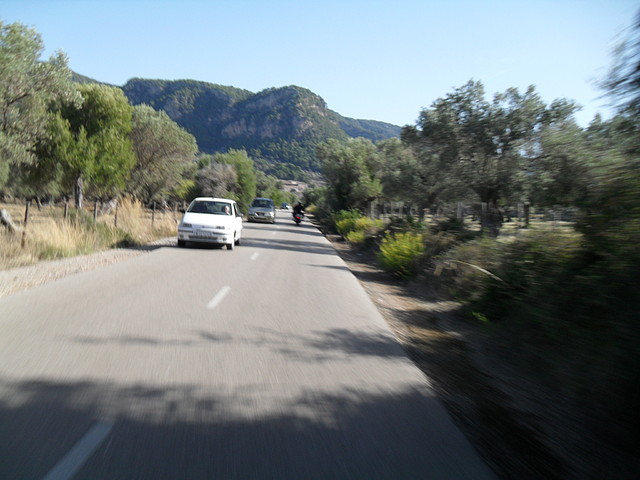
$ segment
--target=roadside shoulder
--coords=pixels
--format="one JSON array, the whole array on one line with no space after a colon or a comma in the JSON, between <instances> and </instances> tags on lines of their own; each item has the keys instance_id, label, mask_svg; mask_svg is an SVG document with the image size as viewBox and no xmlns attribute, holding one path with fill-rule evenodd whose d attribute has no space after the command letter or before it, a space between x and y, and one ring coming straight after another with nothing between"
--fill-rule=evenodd
<instances>
[{"instance_id":1,"label":"roadside shoulder","mask_svg":"<svg viewBox=\"0 0 640 480\"><path fill-rule=\"evenodd\" d=\"M114 263L138 256L160 247L173 245L175 237L161 239L141 247L119 248L78 256L54 260L38 262L37 264L0 271L0 298L63 278L70 275L93 270Z\"/></svg>"}]
</instances>

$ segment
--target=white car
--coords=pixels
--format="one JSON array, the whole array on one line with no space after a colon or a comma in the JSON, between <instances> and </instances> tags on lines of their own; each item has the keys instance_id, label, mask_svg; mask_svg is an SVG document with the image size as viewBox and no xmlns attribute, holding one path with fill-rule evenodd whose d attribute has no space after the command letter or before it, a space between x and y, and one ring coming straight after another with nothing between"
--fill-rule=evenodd
<instances>
[{"instance_id":1,"label":"white car","mask_svg":"<svg viewBox=\"0 0 640 480\"><path fill-rule=\"evenodd\" d=\"M193 200L187 209L178 227L177 245L181 248L189 242L215 244L225 246L230 250L240 243L243 227L241 214L235 201L230 199L205 197L198 197Z\"/></svg>"}]
</instances>

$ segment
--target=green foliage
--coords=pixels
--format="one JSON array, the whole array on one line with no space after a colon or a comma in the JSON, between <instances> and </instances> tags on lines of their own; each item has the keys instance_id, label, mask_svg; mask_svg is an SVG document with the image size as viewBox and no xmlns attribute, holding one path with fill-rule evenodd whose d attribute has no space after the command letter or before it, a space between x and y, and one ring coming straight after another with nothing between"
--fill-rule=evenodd
<instances>
[{"instance_id":1,"label":"green foliage","mask_svg":"<svg viewBox=\"0 0 640 480\"><path fill-rule=\"evenodd\" d=\"M546 107L532 85L523 95L515 87L495 95L492 102L485 100L484 87L481 82L470 81L466 85L435 101L431 108L423 110L415 127L404 127L402 137L403 141L412 147L417 158L416 174L420 179L421 188L433 203L437 197L443 200L459 200L473 193L478 201L489 204L490 210L481 219L482 227L496 235L500 226L499 217L494 214L500 200L519 198L524 192L526 183L531 177L531 172L527 172L525 166L539 154L541 142L539 137L545 126L570 122L576 106L565 100L558 100Z\"/></svg>"},{"instance_id":2,"label":"green foliage","mask_svg":"<svg viewBox=\"0 0 640 480\"><path fill-rule=\"evenodd\" d=\"M412 216L393 216L388 222L385 231L386 233L409 232L417 234L422 234L426 232L426 227L424 223Z\"/></svg>"},{"instance_id":3,"label":"green foliage","mask_svg":"<svg viewBox=\"0 0 640 480\"><path fill-rule=\"evenodd\" d=\"M196 191L196 183L194 180L182 179L174 188L169 194L170 198L177 200L183 201L187 201L199 195Z\"/></svg>"},{"instance_id":4,"label":"green foliage","mask_svg":"<svg viewBox=\"0 0 640 480\"><path fill-rule=\"evenodd\" d=\"M341 142L330 140L318 146L317 155L323 162L323 172L328 184L328 202L333 210L364 209L368 203L376 198L381 194L382 186L376 175L380 167L381 160L378 156L375 146L369 141L362 139L352 139L347 142Z\"/></svg>"},{"instance_id":5,"label":"green foliage","mask_svg":"<svg viewBox=\"0 0 640 480\"><path fill-rule=\"evenodd\" d=\"M618 288L628 273L619 272L607 279L594 272L600 269L593 264L583 238L580 234L541 232L534 231L519 236L511 242L498 242L487 237L460 245L443 256L439 264L447 269L441 277L456 297L464 301L471 311L481 313L492 322L511 322L531 331L539 342L556 340L580 328L589 328L603 325L603 319L607 317L610 299L604 291L612 292L606 285L612 282Z\"/></svg>"},{"instance_id":6,"label":"green foliage","mask_svg":"<svg viewBox=\"0 0 640 480\"><path fill-rule=\"evenodd\" d=\"M183 172L190 166L194 159L198 148L194 137L171 120L166 113L157 111L146 105L141 105L134 108L133 113L133 125L131 136L134 151L136 155L136 164L131 172L131 176L127 183L127 191L131 194L147 201L163 199L172 189L177 187L181 180Z\"/></svg>"},{"instance_id":7,"label":"green foliage","mask_svg":"<svg viewBox=\"0 0 640 480\"><path fill-rule=\"evenodd\" d=\"M637 118L640 114L640 12L637 12L632 26L625 37L616 48L612 65L607 78L602 82L602 86L615 102L619 111Z\"/></svg>"},{"instance_id":8,"label":"green foliage","mask_svg":"<svg viewBox=\"0 0 640 480\"><path fill-rule=\"evenodd\" d=\"M213 162L226 165L230 165L234 168L236 176L236 187L232 193L232 197L237 201L241 211L246 212L250 204L256 195L257 181L257 175L255 170L253 161L244 150L230 150L226 153L213 155Z\"/></svg>"},{"instance_id":9,"label":"green foliage","mask_svg":"<svg viewBox=\"0 0 640 480\"><path fill-rule=\"evenodd\" d=\"M67 59L64 54L58 52L50 57L48 61L40 61L40 57L44 50L44 45L40 36L36 31L19 23L5 24L0 20L0 189L9 180L11 169L16 177L23 166L33 163L35 159L33 152L35 145L46 136L48 117L47 106L56 100L77 101L78 97L70 82L71 73L67 66Z\"/></svg>"},{"instance_id":10,"label":"green foliage","mask_svg":"<svg viewBox=\"0 0 640 480\"><path fill-rule=\"evenodd\" d=\"M545 376L581 403L603 409L618 421L625 419L640 376L637 326L640 319L639 277L640 261L638 254L627 256L631 248L624 253L615 251L607 257L597 254L588 240L578 233L540 232L533 231L507 243L485 238L458 246L442 259L441 267L447 267L441 276L454 294L466 304L470 315L490 326L508 346L513 362L520 362L523 367L541 366ZM638 424L625 422L629 429L638 428Z\"/></svg>"},{"instance_id":11,"label":"green foliage","mask_svg":"<svg viewBox=\"0 0 640 480\"><path fill-rule=\"evenodd\" d=\"M335 230L343 236L347 241L353 245L362 246L372 243L384 228L384 221L372 219L362 215L358 210L352 210L346 211L342 211L336 212L332 215L332 219Z\"/></svg>"},{"instance_id":12,"label":"green foliage","mask_svg":"<svg viewBox=\"0 0 640 480\"><path fill-rule=\"evenodd\" d=\"M296 195L291 192L286 192L282 189L283 187L282 183L276 178L270 175L268 175L260 171L256 171L257 177L256 196L259 197L269 198L273 199L276 206L278 207L283 203L293 204L297 199Z\"/></svg>"},{"instance_id":13,"label":"green foliage","mask_svg":"<svg viewBox=\"0 0 640 480\"><path fill-rule=\"evenodd\" d=\"M424 250L423 235L407 232L405 233L392 234L384 237L380 246L380 250L377 256L378 261L382 268L401 278L409 278L417 273L420 260Z\"/></svg>"},{"instance_id":14,"label":"green foliage","mask_svg":"<svg viewBox=\"0 0 640 480\"><path fill-rule=\"evenodd\" d=\"M377 220L364 216L357 219L354 226L354 229L345 235L346 240L353 245L361 247L370 247L376 244L380 235L384 228L385 224L383 220Z\"/></svg>"},{"instance_id":15,"label":"green foliage","mask_svg":"<svg viewBox=\"0 0 640 480\"><path fill-rule=\"evenodd\" d=\"M351 210L340 210L336 212L332 215L333 223L337 232L342 236L346 236L351 231L355 230L356 221L363 216L359 210Z\"/></svg>"},{"instance_id":16,"label":"green foliage","mask_svg":"<svg viewBox=\"0 0 640 480\"><path fill-rule=\"evenodd\" d=\"M76 207L81 207L85 187L94 198L107 198L115 196L122 191L129 174L135 163L135 157L129 136L132 128L132 109L120 89L94 84L85 84L78 87L83 100L82 105L72 102L60 102L50 117L48 140L40 143L38 149L39 160L36 169L38 179L47 179L54 175L60 175L62 188L66 193L74 192Z\"/></svg>"},{"instance_id":17,"label":"green foliage","mask_svg":"<svg viewBox=\"0 0 640 480\"><path fill-rule=\"evenodd\" d=\"M379 122L347 119L328 109L323 99L309 90L295 86L267 89L257 93L225 86L187 80L169 81L132 79L122 88L133 105L147 104L158 110L164 110L186 130L195 136L201 150L210 153L222 152L232 149L246 149L258 164L264 161L263 170L280 178L299 178L304 170L320 171L321 164L316 155L316 145L330 138L345 141L350 135L377 140L398 136L399 127Z\"/></svg>"},{"instance_id":18,"label":"green foliage","mask_svg":"<svg viewBox=\"0 0 640 480\"><path fill-rule=\"evenodd\" d=\"M351 231L344 237L350 244L355 245L361 245L365 243L368 237L366 231L357 229L358 230Z\"/></svg>"},{"instance_id":19,"label":"green foliage","mask_svg":"<svg viewBox=\"0 0 640 480\"><path fill-rule=\"evenodd\" d=\"M584 132L573 120L552 123L543 127L540 131L540 147L542 154L530 158L526 165L527 177L527 184L526 189L529 197L533 203L539 206L575 206L587 190L590 179L590 166L594 161L594 152L586 140Z\"/></svg>"}]
</instances>

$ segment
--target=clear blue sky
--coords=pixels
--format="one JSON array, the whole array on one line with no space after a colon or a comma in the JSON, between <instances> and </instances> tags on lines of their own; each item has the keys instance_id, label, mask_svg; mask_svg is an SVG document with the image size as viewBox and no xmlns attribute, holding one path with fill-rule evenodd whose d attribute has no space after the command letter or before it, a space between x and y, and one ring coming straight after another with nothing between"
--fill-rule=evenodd
<instances>
[{"instance_id":1,"label":"clear blue sky","mask_svg":"<svg viewBox=\"0 0 640 480\"><path fill-rule=\"evenodd\" d=\"M41 34L46 47L45 58L58 49L67 53L72 70L100 81L121 85L133 77L174 80L191 79L238 87L257 92L265 88L296 85L310 89L326 101L329 108L347 117L385 121L399 125L414 124L421 109L472 79L483 81L489 96L515 86L522 91L532 83L547 103L557 98L571 98L586 108L577 118L585 127L597 111L609 116L595 82L605 74L611 62L611 50L640 7L639 0L385 0L210 0L150 1L122 0L1 0L0 17L4 23L20 22L33 27Z\"/></svg>"}]
</instances>

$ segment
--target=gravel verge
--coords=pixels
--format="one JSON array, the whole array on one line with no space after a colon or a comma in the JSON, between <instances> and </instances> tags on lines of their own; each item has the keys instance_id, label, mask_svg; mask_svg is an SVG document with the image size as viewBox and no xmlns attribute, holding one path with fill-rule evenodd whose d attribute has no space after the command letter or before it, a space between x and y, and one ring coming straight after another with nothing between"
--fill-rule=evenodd
<instances>
[{"instance_id":1,"label":"gravel verge","mask_svg":"<svg viewBox=\"0 0 640 480\"><path fill-rule=\"evenodd\" d=\"M41 285L75 274L96 269L114 263L141 255L160 247L175 244L175 237L168 237L141 247L120 248L84 255L56 260L45 261L32 265L0 271L0 298L34 287Z\"/></svg>"}]
</instances>

